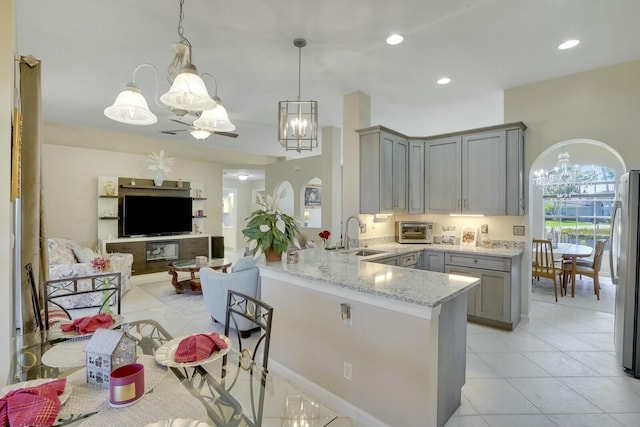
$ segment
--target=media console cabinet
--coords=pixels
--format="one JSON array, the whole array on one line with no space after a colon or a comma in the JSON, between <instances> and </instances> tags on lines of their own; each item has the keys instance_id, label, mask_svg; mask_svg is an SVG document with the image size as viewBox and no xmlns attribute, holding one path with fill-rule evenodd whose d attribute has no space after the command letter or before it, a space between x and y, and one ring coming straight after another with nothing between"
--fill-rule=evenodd
<instances>
[{"instance_id":1,"label":"media console cabinet","mask_svg":"<svg viewBox=\"0 0 640 427\"><path fill-rule=\"evenodd\" d=\"M206 234L147 237L106 239L99 240L102 252L111 253L117 252L133 254L132 274L137 275L167 271L170 264L180 259L193 259L197 256L206 256L210 259L210 244L211 236Z\"/></svg>"}]
</instances>

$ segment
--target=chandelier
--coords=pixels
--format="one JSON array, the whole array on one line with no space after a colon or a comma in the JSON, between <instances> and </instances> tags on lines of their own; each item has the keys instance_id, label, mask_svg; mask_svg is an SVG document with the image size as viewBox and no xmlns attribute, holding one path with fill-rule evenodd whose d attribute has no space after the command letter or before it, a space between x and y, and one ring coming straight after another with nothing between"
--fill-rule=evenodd
<instances>
[{"instance_id":1,"label":"chandelier","mask_svg":"<svg viewBox=\"0 0 640 427\"><path fill-rule=\"evenodd\" d=\"M534 172L534 185L542 187L545 194L555 194L560 198L568 197L579 192L581 185L593 182L596 178L596 174L593 168L571 164L570 157L568 152L559 153L556 166L552 170L546 171L541 169Z\"/></svg>"},{"instance_id":2,"label":"chandelier","mask_svg":"<svg viewBox=\"0 0 640 427\"><path fill-rule=\"evenodd\" d=\"M293 41L294 46L299 49L298 86L298 94L297 101L280 101L278 104L278 137L281 145L288 151L310 151L314 148L318 148L317 133L317 101L301 101L300 97L301 77L301 48L306 46L306 39L298 38Z\"/></svg>"},{"instance_id":3,"label":"chandelier","mask_svg":"<svg viewBox=\"0 0 640 427\"><path fill-rule=\"evenodd\" d=\"M174 60L168 70L167 78L171 86L167 92L160 96L159 101L180 115L184 115L188 111L198 112L215 109L218 104L208 93L206 87L195 66L191 61L192 46L188 39L184 36L183 23L184 16L183 11L184 0L179 0L178 34L180 41L172 46L176 53ZM157 117L149 110L147 102L135 82L136 73L142 66L148 66L156 72L156 94L157 92L157 69L151 64L142 64L134 70L133 83L128 83L123 91L117 96L115 103L104 110L104 114L110 119L128 124L141 125L149 125L157 122ZM156 105L163 107L156 99Z\"/></svg>"}]
</instances>

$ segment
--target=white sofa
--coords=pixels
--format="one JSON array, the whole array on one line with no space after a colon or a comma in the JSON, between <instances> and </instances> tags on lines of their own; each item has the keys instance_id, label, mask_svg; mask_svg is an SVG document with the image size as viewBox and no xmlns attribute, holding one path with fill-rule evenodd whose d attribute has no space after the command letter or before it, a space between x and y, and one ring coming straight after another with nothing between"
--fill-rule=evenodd
<instances>
[{"instance_id":1,"label":"white sofa","mask_svg":"<svg viewBox=\"0 0 640 427\"><path fill-rule=\"evenodd\" d=\"M237 261L233 267L231 273L223 273L207 267L200 269L200 278L202 293L207 309L213 320L218 322L224 325L226 320L227 297L227 293L229 289L242 293L255 298L259 298L259 269L256 265L253 257L247 256ZM248 336L254 324L248 320L240 318L238 321L238 328L243 336ZM234 329L233 324L230 328Z\"/></svg>"},{"instance_id":2,"label":"white sofa","mask_svg":"<svg viewBox=\"0 0 640 427\"><path fill-rule=\"evenodd\" d=\"M97 254L89 248L80 247L77 243L69 239L57 238L49 238L47 241L47 249L49 269L49 275L48 280L61 279L73 277L89 276L101 273L92 267L92 260L96 257L101 256L109 259L110 263L109 272L121 272L121 296L131 288L131 272L133 260L133 254L121 253ZM96 294L88 294L86 297L92 301L86 301L79 299L74 299L73 305L84 306L92 306L99 302L100 295Z\"/></svg>"}]
</instances>

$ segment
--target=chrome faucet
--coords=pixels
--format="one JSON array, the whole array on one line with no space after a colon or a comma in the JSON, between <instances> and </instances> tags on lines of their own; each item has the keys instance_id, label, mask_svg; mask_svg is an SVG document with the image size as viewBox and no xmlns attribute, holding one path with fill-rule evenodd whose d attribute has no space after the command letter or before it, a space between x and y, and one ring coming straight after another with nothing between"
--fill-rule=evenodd
<instances>
[{"instance_id":1,"label":"chrome faucet","mask_svg":"<svg viewBox=\"0 0 640 427\"><path fill-rule=\"evenodd\" d=\"M355 219L358 223L361 232L364 233L366 232L366 225L362 223L360 219L356 216L351 215L353 216L348 217L346 221L345 230L345 249L348 251L350 248L349 227L349 222L351 219Z\"/></svg>"}]
</instances>

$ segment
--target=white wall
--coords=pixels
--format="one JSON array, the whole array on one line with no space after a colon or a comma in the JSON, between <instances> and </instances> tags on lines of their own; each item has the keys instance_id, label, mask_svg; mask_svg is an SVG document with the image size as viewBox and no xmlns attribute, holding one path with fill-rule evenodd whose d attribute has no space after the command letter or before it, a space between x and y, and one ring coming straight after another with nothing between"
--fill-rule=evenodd
<instances>
[{"instance_id":1,"label":"white wall","mask_svg":"<svg viewBox=\"0 0 640 427\"><path fill-rule=\"evenodd\" d=\"M153 178L152 173L147 169L146 155L142 155L82 148L55 144L62 142L58 140L53 141L48 137L45 126L43 153L43 180L45 211L45 226L49 237L64 237L72 239L84 246L95 247L97 243L97 176L104 175L141 178ZM221 234L221 217L222 165L212 163L180 159L179 153L165 151L166 156L175 158L173 172L165 178L171 180L182 179L186 181L202 183L204 195L207 199L204 203L204 210L207 217L204 221L204 233L217 235ZM70 138L81 138L89 136L73 132L66 136Z\"/></svg>"},{"instance_id":2,"label":"white wall","mask_svg":"<svg viewBox=\"0 0 640 427\"><path fill-rule=\"evenodd\" d=\"M3 296L0 300L0 340L3 344L0 348L0 386L5 384L8 376L11 357L14 348L12 339L13 333L13 311L14 285L12 264L13 260L13 249L12 204L10 200L11 141L11 119L14 100L14 56L16 51L15 46L15 5L14 0L2 1L0 8L0 59L0 114L0 170L2 174L0 181L0 291Z\"/></svg>"}]
</instances>

